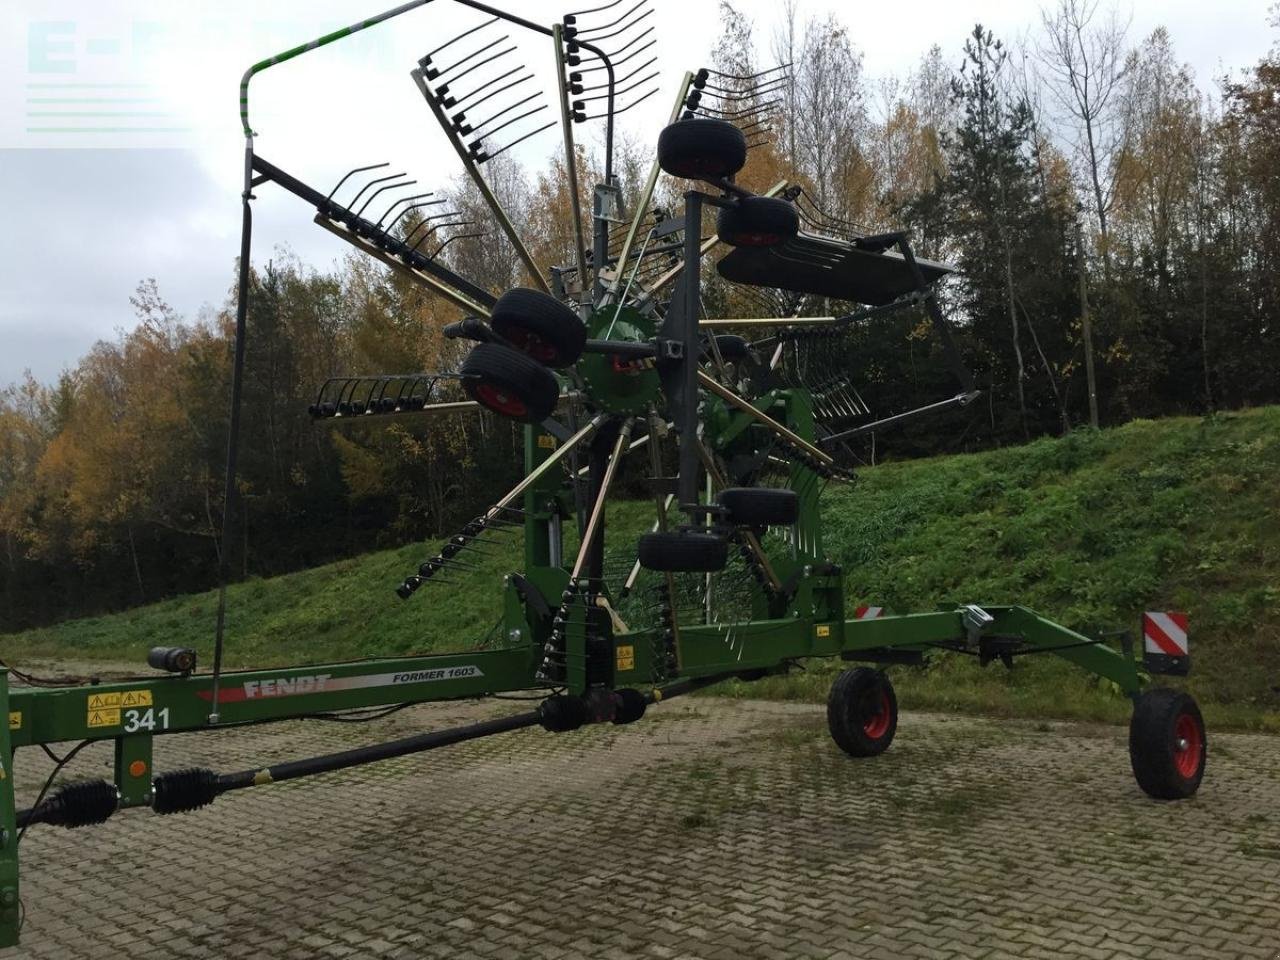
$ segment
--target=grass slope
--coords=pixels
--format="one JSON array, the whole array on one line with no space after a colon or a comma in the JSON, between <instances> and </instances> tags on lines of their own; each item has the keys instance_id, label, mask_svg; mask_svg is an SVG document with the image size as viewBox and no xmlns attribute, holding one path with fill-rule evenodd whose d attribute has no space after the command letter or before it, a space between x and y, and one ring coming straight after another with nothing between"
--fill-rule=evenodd
<instances>
[{"instance_id":1,"label":"grass slope","mask_svg":"<svg viewBox=\"0 0 1280 960\"><path fill-rule=\"evenodd\" d=\"M1280 731L1280 406L1209 418L1145 421L986 453L889 464L863 472L857 485L829 490L824 508L828 552L847 570L849 603L868 602L903 612L962 602L1022 603L1077 629L1134 627L1142 609L1183 609L1191 614L1194 668L1189 684L1216 723ZM290 575L233 585L228 596L229 663L239 665L303 662L462 647L483 636L497 617L497 579L519 561L518 542L489 554L464 582L425 588L404 604L390 590L430 552L417 544ZM1124 719L1129 705L1104 684L1051 657L1026 658L1010 673L997 665L981 670L966 658L941 657L926 671L894 671L904 706L970 710L990 713ZM209 651L216 595L208 593L0 638L3 656L141 660L150 645L181 643ZM729 689L736 694L823 698L836 664L818 663L802 674ZM650 506L624 503L614 515L624 529L639 530Z\"/></svg>"}]
</instances>

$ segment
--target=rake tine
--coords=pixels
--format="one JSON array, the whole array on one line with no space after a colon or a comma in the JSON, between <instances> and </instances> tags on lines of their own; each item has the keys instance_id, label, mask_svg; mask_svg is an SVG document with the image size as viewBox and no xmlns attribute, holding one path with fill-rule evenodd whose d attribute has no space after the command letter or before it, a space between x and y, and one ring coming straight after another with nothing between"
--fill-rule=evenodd
<instances>
[{"instance_id":1,"label":"rake tine","mask_svg":"<svg viewBox=\"0 0 1280 960\"><path fill-rule=\"evenodd\" d=\"M656 87L625 106L617 108L612 112L614 116L620 115L624 113L658 93L658 89ZM607 112L605 113L585 116L580 122L584 122L609 116Z\"/></svg>"},{"instance_id":2,"label":"rake tine","mask_svg":"<svg viewBox=\"0 0 1280 960\"><path fill-rule=\"evenodd\" d=\"M577 34L573 39L598 45L603 41L611 39L635 27L645 19L653 14L655 10L651 7L629 23L610 33L602 35L596 35L596 31L607 29L615 24L621 22L621 18L613 24L605 25L591 30L589 35L585 32ZM643 0L632 9L632 13L645 4L648 0Z\"/></svg>"},{"instance_id":3,"label":"rake tine","mask_svg":"<svg viewBox=\"0 0 1280 960\"><path fill-rule=\"evenodd\" d=\"M445 240L429 258L433 262L447 246L457 240L482 237L487 236L487 232L482 231L456 235ZM473 223L476 221L465 221L463 223ZM451 224L448 226L455 226L461 224Z\"/></svg>"},{"instance_id":4,"label":"rake tine","mask_svg":"<svg viewBox=\"0 0 1280 960\"><path fill-rule=\"evenodd\" d=\"M475 158L477 163L483 163L493 159L499 156L521 143L540 133L545 131L556 125L555 120L544 126L531 131L523 136L508 144L492 154L483 153Z\"/></svg>"},{"instance_id":5,"label":"rake tine","mask_svg":"<svg viewBox=\"0 0 1280 960\"><path fill-rule=\"evenodd\" d=\"M348 209L353 209L363 196L365 191L377 184L383 183L406 175L403 171L389 176L374 179L370 181L360 190L352 201L347 205Z\"/></svg>"},{"instance_id":6,"label":"rake tine","mask_svg":"<svg viewBox=\"0 0 1280 960\"><path fill-rule=\"evenodd\" d=\"M515 102L477 124L472 127L471 134L481 138L490 135L498 130L502 129L502 127L497 128L488 134L480 134L481 129L493 121L535 99L539 96L539 92L535 92L524 99Z\"/></svg>"},{"instance_id":7,"label":"rake tine","mask_svg":"<svg viewBox=\"0 0 1280 960\"><path fill-rule=\"evenodd\" d=\"M530 73L498 88L491 91L464 109L474 109L490 99L520 84L532 79L534 75ZM518 66L482 85L469 93L466 98L456 100L454 106L462 107L466 99L482 91L486 90L489 86L502 80L521 70L523 66ZM465 110L458 115L465 116Z\"/></svg>"},{"instance_id":8,"label":"rake tine","mask_svg":"<svg viewBox=\"0 0 1280 960\"><path fill-rule=\"evenodd\" d=\"M611 28L624 20L646 4L649 0L640 0L637 3L613 21L589 27L580 28L577 35ZM609 6L615 6L618 4L614 3ZM607 8L598 8L602 10Z\"/></svg>"},{"instance_id":9,"label":"rake tine","mask_svg":"<svg viewBox=\"0 0 1280 960\"><path fill-rule=\"evenodd\" d=\"M336 193L350 177L358 173L364 172L389 166L389 162L380 163L352 169L347 174L343 176L327 196L325 201L331 201L333 197Z\"/></svg>"},{"instance_id":10,"label":"rake tine","mask_svg":"<svg viewBox=\"0 0 1280 960\"><path fill-rule=\"evenodd\" d=\"M389 206L384 213L374 225L381 230L383 223L394 208L402 203L418 200L435 195L433 191L397 199ZM398 215L396 220L392 222L391 227L400 219Z\"/></svg>"},{"instance_id":11,"label":"rake tine","mask_svg":"<svg viewBox=\"0 0 1280 960\"><path fill-rule=\"evenodd\" d=\"M356 212L357 217L362 217L364 212L376 197L387 190L410 186L417 183L416 179L395 183L388 184L374 191L364 203Z\"/></svg>"},{"instance_id":12,"label":"rake tine","mask_svg":"<svg viewBox=\"0 0 1280 960\"><path fill-rule=\"evenodd\" d=\"M612 66L617 67L627 62L647 50L656 45L656 39L651 39L649 42L626 56L612 61ZM585 74L586 73L595 72L606 69L607 65L603 64L595 67L584 68L578 72ZM637 40L642 39L645 33L636 38Z\"/></svg>"},{"instance_id":13,"label":"rake tine","mask_svg":"<svg viewBox=\"0 0 1280 960\"><path fill-rule=\"evenodd\" d=\"M424 59L428 59L452 45L468 36L477 32L497 22L500 18L496 16L476 26L459 34L450 40L427 53Z\"/></svg>"},{"instance_id":14,"label":"rake tine","mask_svg":"<svg viewBox=\"0 0 1280 960\"><path fill-rule=\"evenodd\" d=\"M446 75L476 57L490 50L494 47L510 39L510 34L503 35L471 52L447 67L437 69L429 67L424 71L428 79L433 80L441 79ZM421 59L420 63L424 63L429 60L429 56ZM471 67L467 72L475 68ZM458 76L464 76L465 73Z\"/></svg>"},{"instance_id":15,"label":"rake tine","mask_svg":"<svg viewBox=\"0 0 1280 960\"><path fill-rule=\"evenodd\" d=\"M614 82L615 86L630 80L631 77L657 62L656 55L644 63L637 66L629 73L624 76L616 78ZM610 83L606 82L589 86L576 85L578 89L574 90L575 95L581 93L591 92L608 88Z\"/></svg>"}]
</instances>

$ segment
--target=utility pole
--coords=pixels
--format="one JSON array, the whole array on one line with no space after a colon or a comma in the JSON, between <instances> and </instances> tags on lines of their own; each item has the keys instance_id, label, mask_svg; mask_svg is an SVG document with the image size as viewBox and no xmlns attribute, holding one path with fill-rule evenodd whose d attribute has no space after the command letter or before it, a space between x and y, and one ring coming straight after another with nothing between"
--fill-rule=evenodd
<instances>
[{"instance_id":1,"label":"utility pole","mask_svg":"<svg viewBox=\"0 0 1280 960\"><path fill-rule=\"evenodd\" d=\"M1086 371L1090 421L1091 426L1096 430L1099 426L1098 407L1091 322L1087 289L1086 253L1084 243L1081 210L1078 206L1076 223L1079 281L1080 312Z\"/></svg>"}]
</instances>

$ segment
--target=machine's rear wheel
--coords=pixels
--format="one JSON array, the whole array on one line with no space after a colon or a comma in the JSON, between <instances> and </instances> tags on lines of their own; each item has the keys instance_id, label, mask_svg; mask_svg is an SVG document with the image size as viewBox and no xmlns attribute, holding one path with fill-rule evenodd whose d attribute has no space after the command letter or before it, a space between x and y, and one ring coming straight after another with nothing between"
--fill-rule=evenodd
<instances>
[{"instance_id":1,"label":"machine's rear wheel","mask_svg":"<svg viewBox=\"0 0 1280 960\"><path fill-rule=\"evenodd\" d=\"M638 560L645 569L669 572L716 572L724 568L728 561L728 545L726 540L712 534L693 531L650 532L641 537L638 546Z\"/></svg>"},{"instance_id":2,"label":"machine's rear wheel","mask_svg":"<svg viewBox=\"0 0 1280 960\"><path fill-rule=\"evenodd\" d=\"M796 236L799 229L799 216L794 206L784 200L772 197L753 196L739 199L736 205L720 209L717 218L717 234L720 240L731 246L754 247L767 247L776 246Z\"/></svg>"},{"instance_id":3,"label":"machine's rear wheel","mask_svg":"<svg viewBox=\"0 0 1280 960\"><path fill-rule=\"evenodd\" d=\"M549 367L562 368L571 365L581 357L587 337L586 328L576 313L556 299L540 291L516 287L502 295L493 307L490 320L493 330L522 352Z\"/></svg>"},{"instance_id":4,"label":"machine's rear wheel","mask_svg":"<svg viewBox=\"0 0 1280 960\"><path fill-rule=\"evenodd\" d=\"M834 742L848 754L855 757L869 757L883 753L890 745L896 733L898 710L896 695L889 679L882 671L867 667L858 667L841 672L830 690L827 711L829 729Z\"/></svg>"},{"instance_id":5,"label":"machine's rear wheel","mask_svg":"<svg viewBox=\"0 0 1280 960\"><path fill-rule=\"evenodd\" d=\"M1197 791L1204 773L1207 756L1207 741L1203 719L1195 700L1184 692L1164 687L1156 687L1146 691L1137 698L1131 720L1129 741L1131 765L1139 786L1149 795L1158 799L1185 799Z\"/></svg>"},{"instance_id":6,"label":"machine's rear wheel","mask_svg":"<svg viewBox=\"0 0 1280 960\"><path fill-rule=\"evenodd\" d=\"M657 145L658 161L662 170L673 176L692 179L729 177L738 172L746 163L747 148L745 137L740 129L728 121L711 118L692 118L671 123L660 132Z\"/></svg>"},{"instance_id":7,"label":"machine's rear wheel","mask_svg":"<svg viewBox=\"0 0 1280 960\"><path fill-rule=\"evenodd\" d=\"M524 422L533 423L541 422L554 412L559 396L559 386L554 375L535 359L501 344L482 343L475 346L465 359L461 369L463 387L468 396L492 412Z\"/></svg>"}]
</instances>

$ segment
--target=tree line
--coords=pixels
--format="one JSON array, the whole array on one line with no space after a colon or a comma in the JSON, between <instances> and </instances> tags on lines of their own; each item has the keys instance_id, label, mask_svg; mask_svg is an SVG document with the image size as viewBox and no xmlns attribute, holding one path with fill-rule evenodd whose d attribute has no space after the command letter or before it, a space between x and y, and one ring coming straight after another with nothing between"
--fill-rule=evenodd
<instances>
[{"instance_id":1,"label":"tree line","mask_svg":"<svg viewBox=\"0 0 1280 960\"><path fill-rule=\"evenodd\" d=\"M838 18L805 19L796 0L785 0L779 24L766 37L727 2L711 65L739 78L790 63L767 92L737 80L743 98L775 101L767 141L753 151L741 181L758 190L784 178L803 186L809 209L860 234L907 228L920 255L958 266L942 293L984 395L980 403L877 436L863 458L963 451L1142 417L1201 413L1280 400L1280 51L1232 77L1200 79L1181 61L1167 30L1136 38L1116 13L1092 0L1060 0L1013 42L977 25L954 58L934 47L904 76L872 78ZM95 346L52 384L27 379L0 391L0 629L15 629L211 586L224 549L239 576L273 574L451 531L492 501L520 473L521 443L511 425L488 417L400 418L375 426L313 427L305 410L327 376L457 369L464 348L438 334L458 313L449 305L356 254L326 271L281 252L253 266L239 485L244 517L235 545L219 543L234 302L194 319L177 315L154 279L141 282L132 301L138 325ZM832 347L877 414L913 408L955 391L923 315L905 314L863 328ZM565 164L557 158L533 172L505 155L486 169L544 266L573 262ZM522 282L519 264L497 230L460 238L441 255L458 271L497 292ZM636 142L623 142L617 152L625 194L634 198L651 156ZM708 272L707 308L744 316L757 303ZM475 189L457 180L450 197L463 219L487 222L487 210ZM577 166L585 186L598 170L596 151L584 148ZM665 183L656 205L679 210L681 185ZM802 302L801 312L824 313L843 305Z\"/></svg>"}]
</instances>

